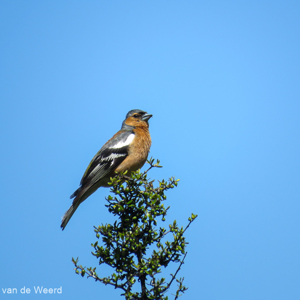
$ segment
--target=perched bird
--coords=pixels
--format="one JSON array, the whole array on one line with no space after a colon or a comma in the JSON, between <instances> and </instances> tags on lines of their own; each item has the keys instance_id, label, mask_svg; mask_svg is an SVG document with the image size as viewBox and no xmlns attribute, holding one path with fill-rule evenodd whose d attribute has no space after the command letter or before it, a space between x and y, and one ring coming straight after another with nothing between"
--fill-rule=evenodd
<instances>
[{"instance_id":1,"label":"perched bird","mask_svg":"<svg viewBox=\"0 0 300 300\"><path fill-rule=\"evenodd\" d=\"M139 109L135 109L128 112L125 119L122 124L121 130L116 133L111 139L107 141L94 157L87 168L81 180L79 188L72 194L70 198L74 198L73 203L63 217L61 225L63 231L70 219L80 204L100 187L107 187L111 177L118 172L123 172L127 170L129 172L137 170L143 166L147 159L151 144L148 120L153 116Z\"/></svg>"}]
</instances>

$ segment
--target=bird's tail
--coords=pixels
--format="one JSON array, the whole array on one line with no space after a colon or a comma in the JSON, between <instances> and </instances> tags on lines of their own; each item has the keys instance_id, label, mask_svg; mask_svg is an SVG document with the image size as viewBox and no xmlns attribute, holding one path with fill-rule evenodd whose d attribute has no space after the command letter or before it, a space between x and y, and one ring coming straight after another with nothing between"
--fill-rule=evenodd
<instances>
[{"instance_id":1,"label":"bird's tail","mask_svg":"<svg viewBox=\"0 0 300 300\"><path fill-rule=\"evenodd\" d=\"M62 219L61 227L63 231L64 230L69 221L75 212L76 210L79 206L81 202L79 201L74 201L77 199L75 198L72 204L68 210L67 210Z\"/></svg>"},{"instance_id":2,"label":"bird's tail","mask_svg":"<svg viewBox=\"0 0 300 300\"><path fill-rule=\"evenodd\" d=\"M97 188L93 186L92 187L88 186L87 188L81 189L81 188L75 191L71 196L71 198L75 196L75 197L71 206L66 212L63 217L62 220L61 227L63 231L64 229L75 212L81 203L94 192Z\"/></svg>"}]
</instances>

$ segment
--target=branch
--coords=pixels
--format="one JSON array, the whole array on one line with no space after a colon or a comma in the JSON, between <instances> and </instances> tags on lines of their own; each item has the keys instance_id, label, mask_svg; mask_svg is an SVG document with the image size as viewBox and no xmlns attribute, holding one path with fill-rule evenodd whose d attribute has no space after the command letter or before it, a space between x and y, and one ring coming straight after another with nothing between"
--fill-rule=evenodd
<instances>
[{"instance_id":1,"label":"branch","mask_svg":"<svg viewBox=\"0 0 300 300\"><path fill-rule=\"evenodd\" d=\"M197 217L197 215L195 215L191 214L193 215L189 218L189 222L188 224L183 231L179 232L178 236L174 237L174 242L171 243L166 249L172 252L172 254L170 258L166 260L168 265L169 263L169 262L173 261L174 257L178 254L174 251L173 251L179 243L183 235L190 225ZM164 232L164 236L173 231L171 230L165 233ZM163 258L164 259L166 259L167 253L166 253ZM174 228L176 226L175 222L174 224ZM168 252L167 250L166 252Z\"/></svg>"},{"instance_id":2,"label":"branch","mask_svg":"<svg viewBox=\"0 0 300 300\"><path fill-rule=\"evenodd\" d=\"M170 281L167 285L162 291L162 293L165 293L170 287L172 283L176 277L183 264L187 254L187 252L186 252L183 258L180 263L179 267L177 269L174 275L172 274L170 274L172 277Z\"/></svg>"},{"instance_id":3,"label":"branch","mask_svg":"<svg viewBox=\"0 0 300 300\"><path fill-rule=\"evenodd\" d=\"M108 284L113 286L116 288L120 288L126 292L125 286L128 281L123 284L120 285L120 284L110 282L110 279L105 278L101 278L91 269L89 269L85 270L85 267L79 266L77 264L77 260L72 259L73 262L75 266L75 271L82 270L80 271L82 278L87 272L87 278L91 277L96 280L94 281L99 281L105 284L106 285Z\"/></svg>"},{"instance_id":4,"label":"branch","mask_svg":"<svg viewBox=\"0 0 300 300\"><path fill-rule=\"evenodd\" d=\"M151 157L148 161L147 159L147 163L151 165L150 166L145 172L144 170L144 174L148 173L153 167L162 168L162 166L160 164L160 160L157 160L157 161L154 165L153 161L154 163L154 159Z\"/></svg>"}]
</instances>

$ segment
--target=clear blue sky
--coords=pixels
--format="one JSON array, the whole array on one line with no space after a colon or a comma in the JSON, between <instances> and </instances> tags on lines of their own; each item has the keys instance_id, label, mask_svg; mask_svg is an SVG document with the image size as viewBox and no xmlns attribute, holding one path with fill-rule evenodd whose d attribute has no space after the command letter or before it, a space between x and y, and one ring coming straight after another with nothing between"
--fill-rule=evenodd
<instances>
[{"instance_id":1,"label":"clear blue sky","mask_svg":"<svg viewBox=\"0 0 300 300\"><path fill-rule=\"evenodd\" d=\"M175 176L182 179L177 189L167 194L171 209L167 221L177 220L180 225L185 225L191 212L200 216L187 233L188 255L181 272L189 289L181 299L230 300L300 300L300 175L300 84L300 1L118 1L2 1L0 5L0 36L1 208L0 214L1 254L0 288L18 288L18 295L7 296L0 289L1 299L93 299L121 299L119 291L74 274L71 258L79 256L81 264L95 267L98 261L91 256L91 243L96 241L92 226L113 220L104 206L109 189L100 189L81 205L64 232L60 230L61 217L71 204L69 197L77 187L84 171L92 157L119 128L127 112L138 107L154 115L149 124L153 142L150 155L161 160L163 168L150 174L154 180ZM19 290L25 286L32 289L35 285L49 288L62 287L62 295L21 295Z\"/></svg>"}]
</instances>

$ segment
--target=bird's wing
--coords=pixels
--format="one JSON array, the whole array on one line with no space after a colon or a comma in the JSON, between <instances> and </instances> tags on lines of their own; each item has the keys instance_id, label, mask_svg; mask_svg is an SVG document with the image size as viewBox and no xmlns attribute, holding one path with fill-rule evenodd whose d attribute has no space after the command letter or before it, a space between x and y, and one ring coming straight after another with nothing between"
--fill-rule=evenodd
<instances>
[{"instance_id":1,"label":"bird's wing","mask_svg":"<svg viewBox=\"0 0 300 300\"><path fill-rule=\"evenodd\" d=\"M134 139L135 135L132 131L120 131L112 137L98 152L94 157L87 168L82 178L80 184L82 188L87 185L92 186L97 182L102 179L108 174L118 167L127 156L128 154L128 148L130 144Z\"/></svg>"}]
</instances>

